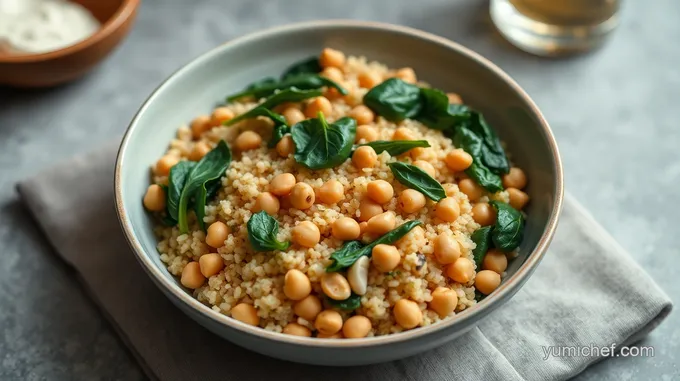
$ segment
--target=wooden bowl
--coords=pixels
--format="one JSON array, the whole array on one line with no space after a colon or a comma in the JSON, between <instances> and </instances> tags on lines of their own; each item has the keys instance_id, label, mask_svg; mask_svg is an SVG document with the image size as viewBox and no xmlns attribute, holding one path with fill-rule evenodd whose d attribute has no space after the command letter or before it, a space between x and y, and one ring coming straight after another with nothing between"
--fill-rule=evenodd
<instances>
[{"instance_id":1,"label":"wooden bowl","mask_svg":"<svg viewBox=\"0 0 680 381\"><path fill-rule=\"evenodd\" d=\"M0 85L7 85L17 87L44 87L58 85L75 79L85 74L106 57L121 41L128 33L133 23L140 0L72 0L88 9L102 25L100 29L90 37L78 43L59 50L38 54L21 54L9 53L0 51Z\"/></svg>"}]
</instances>

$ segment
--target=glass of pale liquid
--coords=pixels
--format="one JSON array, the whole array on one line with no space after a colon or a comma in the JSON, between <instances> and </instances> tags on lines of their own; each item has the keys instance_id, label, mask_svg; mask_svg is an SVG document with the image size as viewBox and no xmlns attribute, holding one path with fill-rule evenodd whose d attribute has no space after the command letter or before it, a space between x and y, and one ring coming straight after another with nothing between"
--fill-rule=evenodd
<instances>
[{"instance_id":1,"label":"glass of pale liquid","mask_svg":"<svg viewBox=\"0 0 680 381\"><path fill-rule=\"evenodd\" d=\"M619 20L618 15L620 0L490 0L490 7L491 18L501 34L513 44L526 51L537 55L554 56L573 54L588 51L601 45L617 26Z\"/></svg>"}]
</instances>

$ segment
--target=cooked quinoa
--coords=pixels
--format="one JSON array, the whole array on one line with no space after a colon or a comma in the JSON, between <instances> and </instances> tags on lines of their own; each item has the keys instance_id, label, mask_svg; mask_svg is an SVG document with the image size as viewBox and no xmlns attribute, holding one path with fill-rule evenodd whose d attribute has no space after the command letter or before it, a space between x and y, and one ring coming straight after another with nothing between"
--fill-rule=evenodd
<instances>
[{"instance_id":1,"label":"cooked quinoa","mask_svg":"<svg viewBox=\"0 0 680 381\"><path fill-rule=\"evenodd\" d=\"M326 48L321 55L322 75L341 84L349 93L344 96L334 89L324 88L324 101L320 104L318 98L280 105L273 109L293 124L295 117L314 118L321 107L328 124L348 115L359 119L362 133L357 133L357 144L368 143L367 139L389 141L406 132L409 140L426 140L431 147L414 149L393 158L387 151L378 154L373 165L359 169L352 158L333 168L311 170L299 164L281 142L274 149L266 146L272 135L272 120L261 117L242 121L230 126L221 124L256 107L261 101L250 99L231 102L214 110L213 115L197 117L190 125L180 127L167 152L153 168L152 183L157 186L145 196L145 206L163 217L167 195L158 186L168 186L168 171L179 161L198 161L221 140L233 149L233 156L215 197L206 204L204 220L208 233L225 240L208 238L192 212L188 213L188 233L181 234L179 227L160 224L155 228L160 256L170 273L178 277L197 299L215 311L271 331L307 336L332 337L355 337L386 335L419 326L426 326L456 315L475 305L475 277L482 269L477 268L473 254L476 245L471 238L472 233L494 221L481 221L472 214L474 205L486 204L486 212L495 213L486 202L497 200L522 208L529 198L521 190L527 180L518 168L503 176L504 190L492 194L477 186L472 192L458 185L467 177L466 172L451 170L446 157L457 149L448 137L414 119L392 122L374 113L361 103L370 88L393 76L424 87L429 85L417 82L413 69L395 70L362 57L354 57ZM333 261L330 256L345 244L332 233L333 222L346 217L363 222L360 206L368 201L367 188L376 180L385 180L393 191L380 206L383 212L392 212L397 226L416 219L422 222L393 244L398 251L398 265L389 271L380 271L374 263L369 264L365 293L360 296L360 306L352 311L335 308L322 288L322 280ZM398 198L408 188L396 179L388 164L396 161L434 169L434 178L444 187L447 197L458 205L459 215L452 223L440 219L435 212L437 203L431 199L413 213L406 213ZM287 297L284 285L291 270L298 270L310 281L311 291L300 291L318 298L325 310L335 311L322 318L342 316L339 326L321 321L323 312L303 313L308 319L296 315L294 305L301 302ZM280 174L293 174L295 183L308 184L315 191L314 203L307 209L296 209L288 196L271 196L272 210L257 204L258 196L271 191L271 181ZM292 242L287 249L259 252L251 245L247 224L257 209L266 209L279 224L278 242ZM459 246L459 262L475 269L467 282L457 282L446 274L453 263L441 264L435 252L435 239L443 235ZM319 230L318 244L312 237L312 247L302 247L293 237L293 228L309 221ZM516 250L487 258L484 263L485 270L504 277L508 259L516 255ZM331 203L322 203L319 189L333 179L342 185L341 200ZM433 307L433 292L440 287L455 294L446 294L452 310ZM360 241L367 245L381 235L370 232L367 224L361 224ZM448 94L452 103L461 103L460 96ZM410 314L408 318L394 317L403 310ZM346 268L336 274L345 278L349 276ZM408 310L416 306L422 316ZM400 299L412 302L395 306Z\"/></svg>"}]
</instances>

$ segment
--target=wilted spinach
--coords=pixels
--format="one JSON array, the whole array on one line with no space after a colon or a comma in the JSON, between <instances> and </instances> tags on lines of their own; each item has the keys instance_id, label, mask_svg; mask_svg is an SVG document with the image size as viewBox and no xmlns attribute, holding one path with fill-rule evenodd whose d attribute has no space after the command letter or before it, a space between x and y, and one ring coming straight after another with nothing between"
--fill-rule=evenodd
<instances>
[{"instance_id":1,"label":"wilted spinach","mask_svg":"<svg viewBox=\"0 0 680 381\"><path fill-rule=\"evenodd\" d=\"M341 249L335 251L331 256L332 264L326 268L326 272L335 272L343 270L349 267L357 261L362 255L370 256L373 248L379 244L393 244L397 241L402 238L411 230L422 223L417 220L413 220L405 223L385 234L376 240L369 244L364 246L360 241L349 241L345 243Z\"/></svg>"},{"instance_id":2,"label":"wilted spinach","mask_svg":"<svg viewBox=\"0 0 680 381\"><path fill-rule=\"evenodd\" d=\"M281 115L274 112L260 105L261 106L257 106L250 110L225 122L224 125L229 126L233 125L243 120L255 118L260 116L269 118L274 122L274 126L287 125L285 118Z\"/></svg>"},{"instance_id":3,"label":"wilted spinach","mask_svg":"<svg viewBox=\"0 0 680 381\"><path fill-rule=\"evenodd\" d=\"M471 240L477 245L473 251L473 257L478 269L480 269L482 264L483 259L485 255L489 249L491 245L492 226L484 226L474 231L471 236Z\"/></svg>"},{"instance_id":4,"label":"wilted spinach","mask_svg":"<svg viewBox=\"0 0 680 381\"><path fill-rule=\"evenodd\" d=\"M304 90L319 89L323 87L334 88L342 95L346 95L348 91L335 82L329 79L314 73L300 73L302 74L290 75L279 81L262 81L250 86L242 91L228 97L226 101L231 102L240 98L248 96L257 99L270 96L276 92L292 88L295 88Z\"/></svg>"},{"instance_id":5,"label":"wilted spinach","mask_svg":"<svg viewBox=\"0 0 680 381\"><path fill-rule=\"evenodd\" d=\"M470 117L470 111L468 107L464 105L454 104L449 104L448 96L440 90L431 88L422 88L420 89L423 106L421 111L416 117L416 119L430 128L444 131L452 129L459 125L466 122Z\"/></svg>"},{"instance_id":6,"label":"wilted spinach","mask_svg":"<svg viewBox=\"0 0 680 381\"><path fill-rule=\"evenodd\" d=\"M260 211L252 215L247 224L248 237L251 244L254 249L261 252L277 250L285 250L290 246L290 242L281 242L277 240L277 236L279 229L278 221L264 211Z\"/></svg>"},{"instance_id":7,"label":"wilted spinach","mask_svg":"<svg viewBox=\"0 0 680 381\"><path fill-rule=\"evenodd\" d=\"M471 112L469 122L466 124L473 133L480 137L483 143L481 149L481 153L480 157L483 164L493 172L500 175L509 173L509 164L500 140L492 128L488 124L480 113L476 112Z\"/></svg>"},{"instance_id":8,"label":"wilted spinach","mask_svg":"<svg viewBox=\"0 0 680 381\"><path fill-rule=\"evenodd\" d=\"M275 125L272 131L272 136L269 142L268 143L268 147L271 148L275 147L280 140L287 134L290 133L291 129L290 126L286 125Z\"/></svg>"},{"instance_id":9,"label":"wilted spinach","mask_svg":"<svg viewBox=\"0 0 680 381\"><path fill-rule=\"evenodd\" d=\"M400 162L393 162L388 164L392 173L399 182L405 186L414 189L418 191L427 197L437 202L446 197L446 192L440 183L420 168L413 165Z\"/></svg>"},{"instance_id":10,"label":"wilted spinach","mask_svg":"<svg viewBox=\"0 0 680 381\"><path fill-rule=\"evenodd\" d=\"M303 100L320 96L324 93L318 89L312 89L306 90L293 87L285 90L278 91L270 96L258 106L267 109L272 109L276 106L288 102L299 102Z\"/></svg>"},{"instance_id":11,"label":"wilted spinach","mask_svg":"<svg viewBox=\"0 0 680 381\"><path fill-rule=\"evenodd\" d=\"M393 140L391 141L379 140L359 145L360 146L368 146L372 147L377 154L387 151L391 156L396 156L404 153L414 148L419 147L430 147L428 140Z\"/></svg>"},{"instance_id":12,"label":"wilted spinach","mask_svg":"<svg viewBox=\"0 0 680 381\"><path fill-rule=\"evenodd\" d=\"M320 111L316 119L307 119L292 126L291 133L296 149L294 157L298 163L310 169L316 170L334 167L344 162L350 155L355 138L356 128L356 121L348 117L342 118L329 125Z\"/></svg>"},{"instance_id":13,"label":"wilted spinach","mask_svg":"<svg viewBox=\"0 0 680 381\"><path fill-rule=\"evenodd\" d=\"M392 122L398 122L408 118L413 118L420 113L422 106L421 92L419 87L405 82L397 78L390 78L376 86L366 93L363 99L363 103L372 110Z\"/></svg>"},{"instance_id":14,"label":"wilted spinach","mask_svg":"<svg viewBox=\"0 0 680 381\"><path fill-rule=\"evenodd\" d=\"M506 203L498 201L490 201L489 203L496 209L497 215L495 224L492 233L492 239L495 247L503 251L508 252L512 251L518 247L522 241L524 228L524 219L521 213Z\"/></svg>"},{"instance_id":15,"label":"wilted spinach","mask_svg":"<svg viewBox=\"0 0 680 381\"><path fill-rule=\"evenodd\" d=\"M473 158L473 163L465 172L471 179L488 191L494 193L503 190L502 180L500 176L484 165L484 159L485 145L481 137L473 132L472 130L466 127L459 127L456 132L453 138L454 144L469 153Z\"/></svg>"},{"instance_id":16,"label":"wilted spinach","mask_svg":"<svg viewBox=\"0 0 680 381\"><path fill-rule=\"evenodd\" d=\"M287 68L282 75L282 79L285 79L289 77L294 76L301 74L314 73L318 73L322 71L322 68L319 61L318 57L314 56L296 63Z\"/></svg>"},{"instance_id":17,"label":"wilted spinach","mask_svg":"<svg viewBox=\"0 0 680 381\"><path fill-rule=\"evenodd\" d=\"M224 141L220 141L216 147L205 155L198 163L181 162L172 167L170 172L168 192L168 202L167 209L169 216L178 222L180 233L188 233L187 213L191 202L193 202L199 223L203 229L202 218L208 193L216 194L218 187L214 184L223 176L231 161L231 152Z\"/></svg>"},{"instance_id":18,"label":"wilted spinach","mask_svg":"<svg viewBox=\"0 0 680 381\"><path fill-rule=\"evenodd\" d=\"M327 298L329 304L334 307L340 309L344 310L349 311L355 310L361 306L361 296L352 293L349 298L340 301L329 298Z\"/></svg>"}]
</instances>

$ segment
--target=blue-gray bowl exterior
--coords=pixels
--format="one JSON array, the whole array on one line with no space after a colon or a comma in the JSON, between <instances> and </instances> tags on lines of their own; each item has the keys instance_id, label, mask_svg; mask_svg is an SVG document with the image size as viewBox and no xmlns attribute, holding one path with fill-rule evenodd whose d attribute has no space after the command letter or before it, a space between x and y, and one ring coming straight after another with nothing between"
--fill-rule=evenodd
<instances>
[{"instance_id":1,"label":"blue-gray bowl exterior","mask_svg":"<svg viewBox=\"0 0 680 381\"><path fill-rule=\"evenodd\" d=\"M118 214L125 234L135 254L145 270L170 300L192 318L213 332L241 346L273 357L305 363L329 365L354 365L374 363L406 357L438 346L459 336L476 325L520 289L539 263L553 235L561 207L563 192L562 169L556 144L547 123L529 97L506 74L478 55L445 39L412 29L384 24L350 21L318 21L284 26L236 39L197 58L174 74L159 87L144 104L130 125L121 145L116 165L115 192ZM440 323L397 334L370 338L340 340L307 338L280 334L247 325L214 311L194 299L166 269L157 252L152 219L144 209L141 200L150 180L149 168L163 154L178 128L197 115L208 113L229 94L242 88L255 79L282 72L288 65L304 57L316 55L327 46L384 63L391 67L413 67L420 79L446 91L458 92L468 104L481 111L507 144L512 160L525 170L530 181L527 191L531 198L521 255L511 262L502 286L476 306Z\"/></svg>"}]
</instances>

